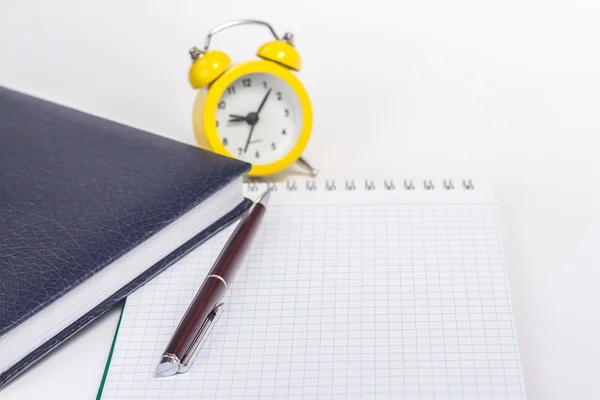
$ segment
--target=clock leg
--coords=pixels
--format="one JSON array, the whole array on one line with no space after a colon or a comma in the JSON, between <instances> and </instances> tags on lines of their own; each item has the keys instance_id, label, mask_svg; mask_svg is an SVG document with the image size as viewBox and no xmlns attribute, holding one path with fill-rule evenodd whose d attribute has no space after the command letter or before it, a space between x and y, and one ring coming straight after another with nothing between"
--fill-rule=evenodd
<instances>
[{"instance_id":1,"label":"clock leg","mask_svg":"<svg viewBox=\"0 0 600 400\"><path fill-rule=\"evenodd\" d=\"M296 161L305 168L309 170L311 176L313 176L313 177L317 175L319 171L311 166L306 160L305 158L301 157Z\"/></svg>"}]
</instances>

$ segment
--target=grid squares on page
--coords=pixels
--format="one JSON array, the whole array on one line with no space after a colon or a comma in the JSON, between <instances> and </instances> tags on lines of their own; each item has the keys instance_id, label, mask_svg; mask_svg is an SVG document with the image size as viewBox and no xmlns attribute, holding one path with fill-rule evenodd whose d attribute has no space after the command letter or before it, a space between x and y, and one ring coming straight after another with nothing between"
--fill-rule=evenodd
<instances>
[{"instance_id":1,"label":"grid squares on page","mask_svg":"<svg viewBox=\"0 0 600 400\"><path fill-rule=\"evenodd\" d=\"M221 232L128 298L102 398L323 398L348 397L387 398L408 397L525 399L525 393L494 206L487 205L425 205L391 204L386 205L318 206L270 206L260 232L229 290L223 314L189 372L168 378L155 378L154 371L167 342L233 228Z\"/></svg>"}]
</instances>

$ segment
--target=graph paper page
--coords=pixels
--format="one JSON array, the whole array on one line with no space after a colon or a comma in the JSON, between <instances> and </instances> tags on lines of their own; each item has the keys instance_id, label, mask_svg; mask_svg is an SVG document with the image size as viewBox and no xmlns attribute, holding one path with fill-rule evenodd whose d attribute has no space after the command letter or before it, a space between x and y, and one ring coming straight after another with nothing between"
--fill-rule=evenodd
<instances>
[{"instance_id":1,"label":"graph paper page","mask_svg":"<svg viewBox=\"0 0 600 400\"><path fill-rule=\"evenodd\" d=\"M525 392L495 206L485 201L440 202L442 196L428 202L411 203L400 196L381 205L380 194L367 199L336 192L327 199L317 194L301 194L304 200L291 205L287 194L275 192L259 233L226 296L224 312L188 373L160 379L154 372L171 335L234 227L219 233L127 299L103 392L102 399L299 398L348 398L525 399Z\"/></svg>"}]
</instances>

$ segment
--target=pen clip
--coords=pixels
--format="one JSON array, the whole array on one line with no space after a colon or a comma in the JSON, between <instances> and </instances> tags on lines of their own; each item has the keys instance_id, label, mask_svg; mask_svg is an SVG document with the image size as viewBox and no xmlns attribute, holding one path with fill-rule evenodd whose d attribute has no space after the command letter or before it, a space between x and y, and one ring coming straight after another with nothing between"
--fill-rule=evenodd
<instances>
[{"instance_id":1,"label":"pen clip","mask_svg":"<svg viewBox=\"0 0 600 400\"><path fill-rule=\"evenodd\" d=\"M224 303L219 303L209 314L203 323L198 333L182 358L178 372L183 373L188 371L197 355L198 351L206 341L212 328L219 318L222 313Z\"/></svg>"}]
</instances>

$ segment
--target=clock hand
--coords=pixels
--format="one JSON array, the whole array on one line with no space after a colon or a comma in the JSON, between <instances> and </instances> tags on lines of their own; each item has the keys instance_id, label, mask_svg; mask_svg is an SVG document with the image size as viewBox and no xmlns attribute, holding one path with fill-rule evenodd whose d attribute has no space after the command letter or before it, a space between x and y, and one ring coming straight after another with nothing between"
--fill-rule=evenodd
<instances>
[{"instance_id":1,"label":"clock hand","mask_svg":"<svg viewBox=\"0 0 600 400\"><path fill-rule=\"evenodd\" d=\"M254 123L251 127L249 135L244 149L244 153L246 153L251 140L251 139L255 125Z\"/></svg>"},{"instance_id":2,"label":"clock hand","mask_svg":"<svg viewBox=\"0 0 600 400\"><path fill-rule=\"evenodd\" d=\"M251 125L251 129L244 149L244 153L246 153L251 140L252 135L257 122L258 122L258 115L261 110L263 107L272 89L269 89L262 101L256 113L249 113L245 120Z\"/></svg>"},{"instance_id":3,"label":"clock hand","mask_svg":"<svg viewBox=\"0 0 600 400\"><path fill-rule=\"evenodd\" d=\"M246 120L246 118L244 117L242 118L238 117L234 117L236 118L232 118L227 121L230 122L245 122Z\"/></svg>"},{"instance_id":4,"label":"clock hand","mask_svg":"<svg viewBox=\"0 0 600 400\"><path fill-rule=\"evenodd\" d=\"M255 125L258 121L258 114L255 112L251 112L246 116L242 116L234 114L230 114L231 119L227 122L237 122L244 121L250 125Z\"/></svg>"},{"instance_id":5,"label":"clock hand","mask_svg":"<svg viewBox=\"0 0 600 400\"><path fill-rule=\"evenodd\" d=\"M269 89L266 94L261 103L257 111L256 110L256 114L259 114L271 92L272 89Z\"/></svg>"}]
</instances>

